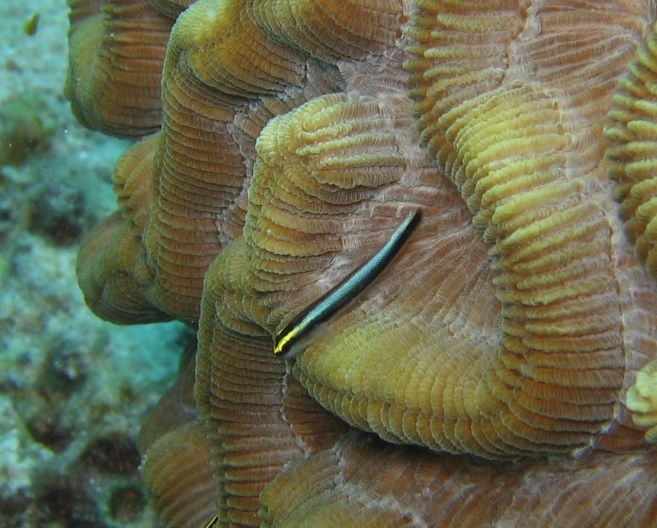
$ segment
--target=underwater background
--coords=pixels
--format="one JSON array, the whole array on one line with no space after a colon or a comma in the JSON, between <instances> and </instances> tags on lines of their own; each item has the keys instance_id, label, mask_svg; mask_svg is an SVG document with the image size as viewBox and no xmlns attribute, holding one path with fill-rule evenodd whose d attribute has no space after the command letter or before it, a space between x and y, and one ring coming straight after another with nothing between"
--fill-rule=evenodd
<instances>
[{"instance_id":1,"label":"underwater background","mask_svg":"<svg viewBox=\"0 0 657 528\"><path fill-rule=\"evenodd\" d=\"M25 0L0 3L0 488L0 528L27 527L159 527L138 474L139 457L134 440L145 415L173 381L182 349L191 335L178 323L121 328L97 319L85 305L77 285L75 265L79 241L89 229L116 207L111 180L112 165L129 143L86 130L76 122L62 93L67 69L67 11L66 0Z\"/></svg>"}]
</instances>

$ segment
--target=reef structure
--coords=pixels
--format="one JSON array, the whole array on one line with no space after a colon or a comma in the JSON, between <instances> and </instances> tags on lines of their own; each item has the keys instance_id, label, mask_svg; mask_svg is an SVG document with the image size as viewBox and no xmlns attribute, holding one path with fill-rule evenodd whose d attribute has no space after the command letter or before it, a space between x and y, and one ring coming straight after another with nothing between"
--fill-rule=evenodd
<instances>
[{"instance_id":1,"label":"reef structure","mask_svg":"<svg viewBox=\"0 0 657 528\"><path fill-rule=\"evenodd\" d=\"M71 71L68 93L84 122L115 134L138 135L158 130L129 149L115 167L114 180L120 208L85 239L78 260L78 278L90 308L101 317L126 325L178 319L197 329L198 351L141 432L142 472L167 527L226 526L578 526L657 526L655 426L657 409L657 287L653 278L654 146L655 6L650 2L602 2L397 0L200 0L192 4L138 0L94 2L71 0ZM346 308L333 315L296 358L274 356L272 338L377 252L410 213L419 210L422 218L396 257Z\"/></svg>"}]
</instances>

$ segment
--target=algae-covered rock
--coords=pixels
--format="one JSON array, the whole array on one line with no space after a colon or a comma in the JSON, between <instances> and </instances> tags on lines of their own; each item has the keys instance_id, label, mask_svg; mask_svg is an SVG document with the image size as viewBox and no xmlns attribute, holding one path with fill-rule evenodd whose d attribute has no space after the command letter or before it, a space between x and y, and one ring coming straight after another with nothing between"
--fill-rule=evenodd
<instances>
[{"instance_id":1,"label":"algae-covered rock","mask_svg":"<svg viewBox=\"0 0 657 528\"><path fill-rule=\"evenodd\" d=\"M27 157L34 152L46 150L50 144L50 137L52 130L47 118L48 110L47 104L43 97L37 92L29 91L0 103L0 165L19 165L24 163Z\"/></svg>"}]
</instances>

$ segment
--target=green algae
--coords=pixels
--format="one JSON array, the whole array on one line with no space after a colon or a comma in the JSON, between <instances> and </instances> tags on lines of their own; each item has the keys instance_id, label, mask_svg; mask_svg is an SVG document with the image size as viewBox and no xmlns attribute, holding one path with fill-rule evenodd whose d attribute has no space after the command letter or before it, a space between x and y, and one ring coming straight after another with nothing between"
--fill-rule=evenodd
<instances>
[{"instance_id":1,"label":"green algae","mask_svg":"<svg viewBox=\"0 0 657 528\"><path fill-rule=\"evenodd\" d=\"M34 153L45 151L49 148L53 131L53 127L48 118L49 112L48 104L44 95L37 91L29 91L0 103L0 165L22 165Z\"/></svg>"}]
</instances>

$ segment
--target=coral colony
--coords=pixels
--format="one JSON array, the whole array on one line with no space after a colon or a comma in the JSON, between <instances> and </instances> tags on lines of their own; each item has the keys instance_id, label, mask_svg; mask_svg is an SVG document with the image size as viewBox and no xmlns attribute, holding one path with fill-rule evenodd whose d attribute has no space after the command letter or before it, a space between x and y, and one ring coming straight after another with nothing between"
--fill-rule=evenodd
<instances>
[{"instance_id":1,"label":"coral colony","mask_svg":"<svg viewBox=\"0 0 657 528\"><path fill-rule=\"evenodd\" d=\"M165 526L473 526L656 527L657 286L654 274L655 63L654 4L647 2L523 2L266 0L116 1L97 11L95 2L71 1L71 65L67 93L81 122L110 134L146 137L124 152L112 175L120 207L83 240L78 262L78 278L88 306L102 318L127 325L178 319L197 332L199 346L140 434L142 474ZM415 210L421 217L393 258L378 253ZM345 278L378 258L384 263L360 290ZM286 358L282 338L304 337L298 355Z\"/></svg>"}]
</instances>

